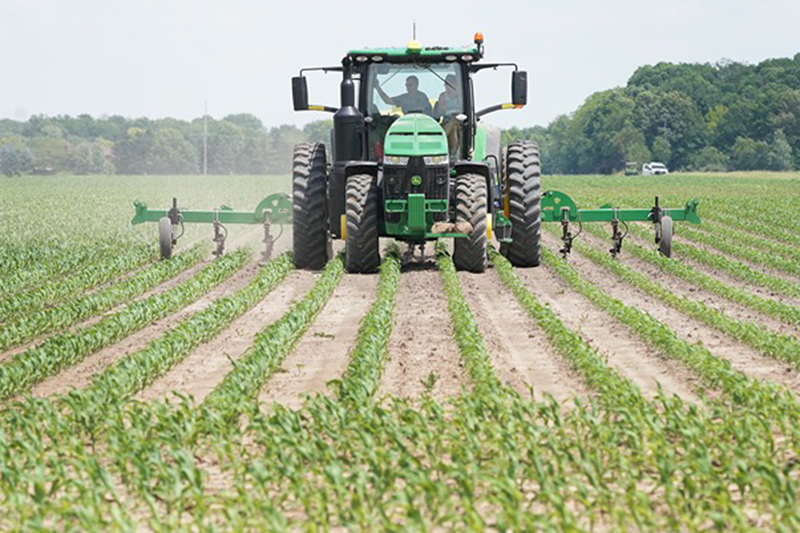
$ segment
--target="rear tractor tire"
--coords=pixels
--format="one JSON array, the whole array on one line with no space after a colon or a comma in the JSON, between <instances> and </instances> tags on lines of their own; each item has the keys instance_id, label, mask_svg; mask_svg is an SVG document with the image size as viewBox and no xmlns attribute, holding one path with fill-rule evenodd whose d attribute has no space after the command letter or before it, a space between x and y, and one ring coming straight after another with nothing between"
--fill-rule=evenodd
<instances>
[{"instance_id":1,"label":"rear tractor tire","mask_svg":"<svg viewBox=\"0 0 800 533\"><path fill-rule=\"evenodd\" d=\"M538 267L541 260L541 182L539 147L535 142L518 141L510 144L504 153L505 175L507 179L508 212L512 227L510 243L501 243L501 253L516 267Z\"/></svg>"},{"instance_id":2,"label":"rear tractor tire","mask_svg":"<svg viewBox=\"0 0 800 533\"><path fill-rule=\"evenodd\" d=\"M672 241L674 232L673 227L673 219L669 216L663 216L661 219L660 230L659 253L670 259L672 251Z\"/></svg>"},{"instance_id":3,"label":"rear tractor tire","mask_svg":"<svg viewBox=\"0 0 800 533\"><path fill-rule=\"evenodd\" d=\"M380 266L378 223L379 197L376 177L366 174L359 174L348 177L346 183L346 220L345 267L348 272L362 274L377 272Z\"/></svg>"},{"instance_id":4,"label":"rear tractor tire","mask_svg":"<svg viewBox=\"0 0 800 533\"><path fill-rule=\"evenodd\" d=\"M480 273L485 271L488 263L487 250L487 186L485 177L477 174L464 174L456 178L455 199L456 224L469 223L471 230L467 238L456 238L454 244L453 262L458 270Z\"/></svg>"},{"instance_id":5,"label":"rear tractor tire","mask_svg":"<svg viewBox=\"0 0 800 533\"><path fill-rule=\"evenodd\" d=\"M161 259L170 259L173 251L173 244L174 240L172 223L169 217L163 217L159 219L159 246Z\"/></svg>"},{"instance_id":6,"label":"rear tractor tire","mask_svg":"<svg viewBox=\"0 0 800 533\"><path fill-rule=\"evenodd\" d=\"M323 269L332 257L332 243L328 228L327 184L328 181L325 146L320 143L303 143L295 146L293 160L293 257L295 266L300 269L317 270Z\"/></svg>"}]
</instances>

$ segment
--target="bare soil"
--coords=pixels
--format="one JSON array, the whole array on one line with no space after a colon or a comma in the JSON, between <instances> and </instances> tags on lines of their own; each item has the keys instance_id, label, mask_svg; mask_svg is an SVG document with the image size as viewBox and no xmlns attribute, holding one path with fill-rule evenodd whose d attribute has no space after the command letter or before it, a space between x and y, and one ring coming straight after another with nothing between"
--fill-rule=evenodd
<instances>
[{"instance_id":1,"label":"bare soil","mask_svg":"<svg viewBox=\"0 0 800 533\"><path fill-rule=\"evenodd\" d=\"M232 362L241 358L254 341L257 334L281 317L294 302L302 298L313 286L317 274L307 271L291 271L283 282L251 309L232 322L226 330L209 342L196 348L183 360L166 374L157 380L149 387L139 393L138 398L144 400L165 399L174 392L192 396L199 404L208 395L233 367Z\"/></svg>"},{"instance_id":2,"label":"bare soil","mask_svg":"<svg viewBox=\"0 0 800 533\"><path fill-rule=\"evenodd\" d=\"M557 355L545 335L503 284L493 270L482 274L459 272L463 293L474 315L495 369L501 381L512 387L522 396L529 397L529 387L533 388L535 398L542 400L544 395L552 395L560 404L574 396L586 397L588 390L579 375L570 370L566 361Z\"/></svg>"},{"instance_id":3,"label":"bare soil","mask_svg":"<svg viewBox=\"0 0 800 533\"><path fill-rule=\"evenodd\" d=\"M518 274L532 293L543 303L549 306L568 327L577 333L589 344L605 357L608 364L639 387L644 395L651 398L657 394L659 385L668 396L675 394L688 401L697 401L695 390L700 384L693 374L681 364L665 359L659 352L642 341L626 327L596 307L587 299L573 290L556 274L544 265L536 269L517 270Z\"/></svg>"},{"instance_id":4,"label":"bare soil","mask_svg":"<svg viewBox=\"0 0 800 533\"><path fill-rule=\"evenodd\" d=\"M215 288L178 312L159 320L118 342L103 349L57 375L41 383L33 389L32 394L39 397L44 397L68 392L71 388L84 388L91 382L92 378L117 361L128 355L144 348L152 341L162 336L165 332L192 315L210 306L216 299L232 294L249 283L258 271L259 264L252 262L241 269Z\"/></svg>"},{"instance_id":5,"label":"bare soil","mask_svg":"<svg viewBox=\"0 0 800 533\"><path fill-rule=\"evenodd\" d=\"M727 336L688 317L622 281L606 271L598 267L576 252L571 255L569 262L586 279L599 287L614 298L648 313L668 326L680 337L692 343L700 343L718 357L729 360L734 368L754 378L777 383L796 391L800 391L800 381L797 371L787 365L763 356L749 347ZM557 240L551 236L543 234L552 248L556 245ZM680 366L680 363L670 361L670 365Z\"/></svg>"},{"instance_id":6,"label":"bare soil","mask_svg":"<svg viewBox=\"0 0 800 533\"><path fill-rule=\"evenodd\" d=\"M302 406L304 396L316 393L330 393L325 386L328 382L342 376L349 362L348 353L354 347L360 322L374 300L379 275L364 275L346 274L316 319L283 362L280 370L266 383L259 396L259 402L266 405L278 403L294 410Z\"/></svg>"},{"instance_id":7,"label":"bare soil","mask_svg":"<svg viewBox=\"0 0 800 533\"><path fill-rule=\"evenodd\" d=\"M421 264L411 264L404 268L397 291L392 330L389 341L388 356L378 393L379 397L389 395L407 399L418 398L426 392L426 387L422 382L430 377L436 382L430 389L431 396L439 400L455 395L469 382L454 338L442 278L431 260Z\"/></svg>"}]
</instances>

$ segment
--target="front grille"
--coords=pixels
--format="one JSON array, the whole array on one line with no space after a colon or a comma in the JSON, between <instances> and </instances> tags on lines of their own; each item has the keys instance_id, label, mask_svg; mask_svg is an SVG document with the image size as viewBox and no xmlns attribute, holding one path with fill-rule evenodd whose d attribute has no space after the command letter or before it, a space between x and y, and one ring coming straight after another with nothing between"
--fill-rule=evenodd
<instances>
[{"instance_id":1,"label":"front grille","mask_svg":"<svg viewBox=\"0 0 800 533\"><path fill-rule=\"evenodd\" d=\"M426 167L422 157L411 157L407 166L385 165L383 173L383 187L384 199L405 199L410 193L423 193L427 199L448 199L449 185L449 168L445 165ZM387 213L387 222L398 222L400 215ZM433 215L435 221L446 220L448 213L437 213ZM416 186L411 184L411 176L420 176L422 180L420 185Z\"/></svg>"}]
</instances>

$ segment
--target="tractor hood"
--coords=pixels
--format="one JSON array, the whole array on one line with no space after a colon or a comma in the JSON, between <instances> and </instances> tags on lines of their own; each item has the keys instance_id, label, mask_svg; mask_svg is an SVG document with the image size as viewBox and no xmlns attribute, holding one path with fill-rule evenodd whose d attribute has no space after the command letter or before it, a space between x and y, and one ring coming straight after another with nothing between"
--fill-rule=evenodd
<instances>
[{"instance_id":1,"label":"tractor hood","mask_svg":"<svg viewBox=\"0 0 800 533\"><path fill-rule=\"evenodd\" d=\"M390 156L424 156L447 155L448 151L447 137L441 126L432 118L424 114L414 113L398 118L391 126L386 134L385 145L385 155Z\"/></svg>"}]
</instances>

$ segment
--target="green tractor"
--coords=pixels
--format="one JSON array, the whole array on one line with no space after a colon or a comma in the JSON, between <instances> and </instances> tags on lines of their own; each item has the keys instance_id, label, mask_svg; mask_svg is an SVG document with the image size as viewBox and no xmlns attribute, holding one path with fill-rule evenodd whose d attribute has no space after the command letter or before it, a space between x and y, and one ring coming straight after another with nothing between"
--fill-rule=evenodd
<instances>
[{"instance_id":1,"label":"green tractor","mask_svg":"<svg viewBox=\"0 0 800 533\"><path fill-rule=\"evenodd\" d=\"M332 164L328 165L325 145L304 143L295 148L293 173L294 261L299 268L320 269L331 257L330 238L344 239L347 271L354 273L373 273L380 266L379 237L390 237L413 246L441 238L454 238L453 260L458 269L482 273L487 267L487 245L493 234L501 244L502 252L517 266L537 266L540 261L541 204L539 151L535 142L519 141L502 148L500 130L480 124L480 118L493 111L523 107L527 100L527 74L512 63L479 63L483 56L482 36L477 33L474 46L462 48L424 47L414 40L405 48L360 49L347 53L340 66L303 69L293 80L294 109L333 111ZM512 67L511 102L476 110L471 78L482 70ZM342 72L341 105L337 108L309 104L305 71Z\"/></svg>"},{"instance_id":2,"label":"green tractor","mask_svg":"<svg viewBox=\"0 0 800 533\"><path fill-rule=\"evenodd\" d=\"M561 223L565 258L583 222L611 222L614 257L620 252L629 221L647 221L653 224L660 253L671 256L673 219L699 223L696 200L676 209L659 208L658 197L651 209L620 209L607 205L597 209L579 209L570 197L559 191L541 191L539 148L534 142L519 140L502 147L500 130L481 124L481 118L491 112L521 108L527 104L527 75L513 63L483 63L483 36L478 32L471 47L424 47L415 39L404 48L357 49L346 54L340 65L302 69L292 80L294 110L333 112L333 126L329 150L323 143L303 143L294 147L291 201L285 194L273 194L262 200L253 212L237 212L226 206L212 211L190 211L179 207L176 199L171 209L153 210L137 201L133 223L158 222L162 257L169 258L186 222L213 223L217 255L224 253L225 224L263 224L267 258L272 249L271 225L293 223L293 258L297 268L321 270L332 257L332 238L345 240L345 266L350 273L374 273L381 263L379 238L388 237L408 243L411 253L430 240L453 238L453 261L458 269L481 273L487 268L489 240L493 237L500 243L500 251L517 267L536 267L541 261L541 222ZM511 101L476 110L472 79L481 71L511 68ZM341 73L339 107L309 104L306 72ZM579 225L574 235L570 224Z\"/></svg>"}]
</instances>

